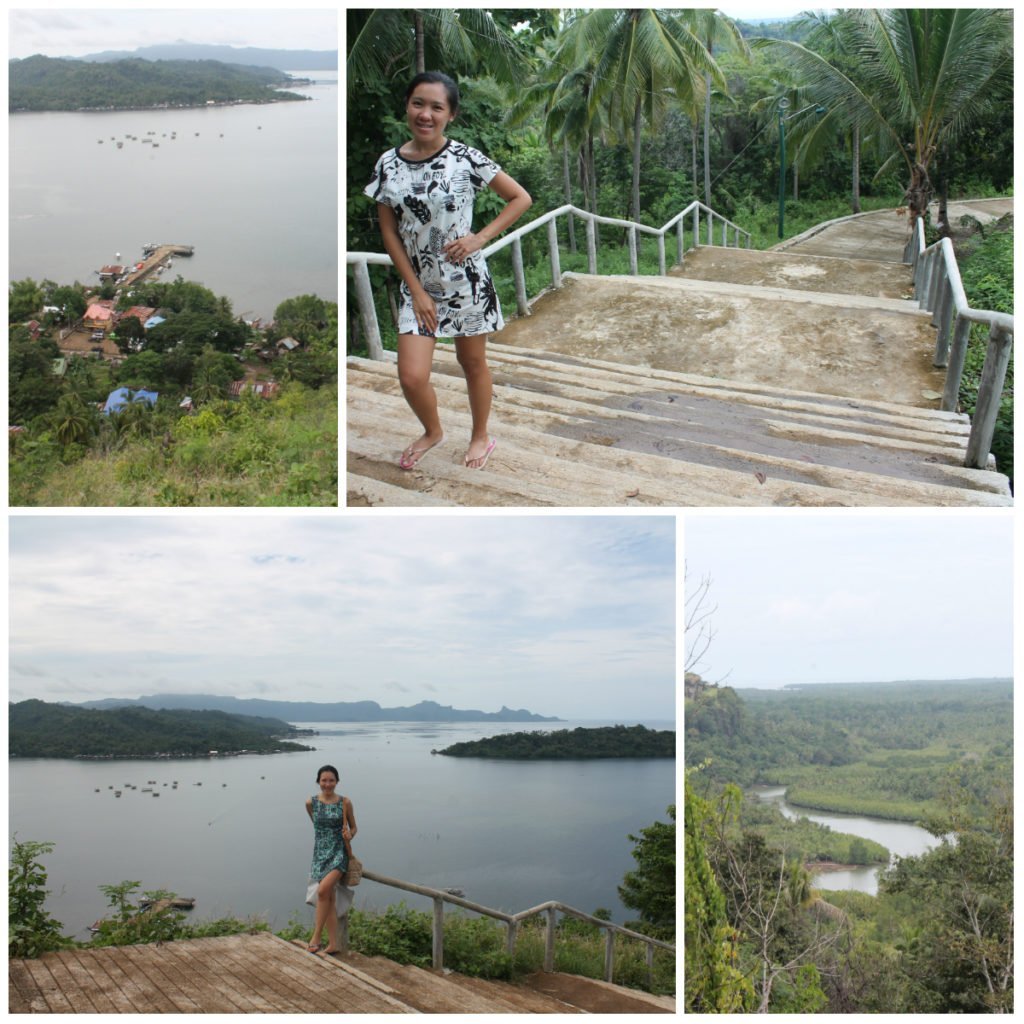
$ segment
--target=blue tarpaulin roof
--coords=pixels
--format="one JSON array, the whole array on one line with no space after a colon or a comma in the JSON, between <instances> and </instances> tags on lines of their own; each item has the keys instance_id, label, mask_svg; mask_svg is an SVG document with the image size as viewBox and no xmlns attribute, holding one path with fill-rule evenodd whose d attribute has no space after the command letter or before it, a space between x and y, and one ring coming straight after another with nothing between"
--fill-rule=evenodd
<instances>
[{"instance_id":1,"label":"blue tarpaulin roof","mask_svg":"<svg viewBox=\"0 0 1024 1024\"><path fill-rule=\"evenodd\" d=\"M155 315L145 321L143 326L147 330L157 325L166 321L166 318Z\"/></svg>"},{"instance_id":2,"label":"blue tarpaulin roof","mask_svg":"<svg viewBox=\"0 0 1024 1024\"><path fill-rule=\"evenodd\" d=\"M121 387L110 393L104 407L104 413L108 415L113 412L120 412L130 402L145 402L151 407L155 405L158 399L158 393L142 389L138 390L134 394L127 388Z\"/></svg>"}]
</instances>

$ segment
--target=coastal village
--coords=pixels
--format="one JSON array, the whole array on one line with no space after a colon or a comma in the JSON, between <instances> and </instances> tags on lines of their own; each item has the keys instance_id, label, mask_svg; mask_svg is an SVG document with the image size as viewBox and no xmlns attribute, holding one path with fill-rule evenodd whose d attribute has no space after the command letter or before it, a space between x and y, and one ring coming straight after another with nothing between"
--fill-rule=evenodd
<instances>
[{"instance_id":1,"label":"coastal village","mask_svg":"<svg viewBox=\"0 0 1024 1024\"><path fill-rule=\"evenodd\" d=\"M54 374L64 377L72 360L78 358L97 358L117 367L127 356L145 350L145 337L119 335L119 327L129 320L137 321L145 333L174 317L173 311L164 308L136 305L118 310L118 300L123 291L171 269L174 259L191 256L195 250L190 245L148 243L137 261L104 265L96 272L102 289L86 296L86 309L81 317L69 324L61 322L65 311L55 306L42 307L43 320L33 319L25 323L33 339L50 336L61 350L61 357L54 361ZM301 342L289 336L270 342L265 334L273 325L256 318L245 322L255 333L255 340L234 356L240 363L239 377L228 386L228 397L237 398L249 393L268 400L279 392L279 383L273 376L273 363L281 355L301 348ZM100 406L105 414L120 412L130 402L155 405L159 397L157 390L116 388ZM193 411L192 396L184 395L177 401L180 408ZM115 289L111 298L111 284Z\"/></svg>"}]
</instances>

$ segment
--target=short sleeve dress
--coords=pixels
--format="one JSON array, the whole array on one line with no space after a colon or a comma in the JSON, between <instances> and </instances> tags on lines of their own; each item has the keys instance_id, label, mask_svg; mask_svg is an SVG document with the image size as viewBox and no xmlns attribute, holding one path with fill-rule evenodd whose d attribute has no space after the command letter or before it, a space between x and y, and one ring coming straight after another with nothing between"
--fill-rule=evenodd
<instances>
[{"instance_id":1,"label":"short sleeve dress","mask_svg":"<svg viewBox=\"0 0 1024 1024\"><path fill-rule=\"evenodd\" d=\"M340 870L343 874L347 867L347 853L342 833L344 822L344 798L340 798L336 804L325 804L314 794L312 801L314 836L314 848L310 876L313 880L320 881L333 870Z\"/></svg>"},{"instance_id":2,"label":"short sleeve dress","mask_svg":"<svg viewBox=\"0 0 1024 1024\"><path fill-rule=\"evenodd\" d=\"M400 237L419 281L437 304L437 337L475 336L501 330L504 325L497 294L483 254L478 250L459 264L449 261L442 249L449 242L472 232L473 199L502 169L478 150L450 139L436 154L424 160L409 160L396 149L389 150L377 162L371 182L363 192L376 202L390 206L395 212ZM407 285L401 282L398 334L420 334Z\"/></svg>"}]
</instances>

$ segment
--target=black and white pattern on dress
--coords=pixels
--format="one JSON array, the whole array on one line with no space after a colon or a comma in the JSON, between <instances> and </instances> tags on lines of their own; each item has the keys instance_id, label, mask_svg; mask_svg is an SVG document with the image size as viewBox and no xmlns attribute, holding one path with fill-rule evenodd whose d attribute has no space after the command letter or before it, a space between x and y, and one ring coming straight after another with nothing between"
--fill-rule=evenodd
<instances>
[{"instance_id":1,"label":"black and white pattern on dress","mask_svg":"<svg viewBox=\"0 0 1024 1024\"><path fill-rule=\"evenodd\" d=\"M482 253L473 253L460 264L452 263L443 252L445 244L472 232L473 199L501 170L499 166L479 151L450 139L441 150L426 160L414 161L401 156L397 149L388 150L378 161L365 194L375 201L390 206L395 212L399 234L420 283L437 304L437 337L457 337L487 334L501 330L504 324L496 291ZM400 288L399 334L419 334L409 291L404 281Z\"/></svg>"}]
</instances>

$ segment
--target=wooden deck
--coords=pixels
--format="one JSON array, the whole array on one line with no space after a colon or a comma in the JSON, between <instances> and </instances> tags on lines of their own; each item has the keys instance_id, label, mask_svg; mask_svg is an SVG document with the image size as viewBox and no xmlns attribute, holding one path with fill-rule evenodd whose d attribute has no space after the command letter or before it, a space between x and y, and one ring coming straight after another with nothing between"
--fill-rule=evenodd
<instances>
[{"instance_id":1,"label":"wooden deck","mask_svg":"<svg viewBox=\"0 0 1024 1024\"><path fill-rule=\"evenodd\" d=\"M416 1013L366 979L345 971L269 933L260 934L189 940L153 945L71 950L46 954L35 960L9 960L9 1013Z\"/></svg>"}]
</instances>

